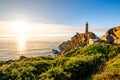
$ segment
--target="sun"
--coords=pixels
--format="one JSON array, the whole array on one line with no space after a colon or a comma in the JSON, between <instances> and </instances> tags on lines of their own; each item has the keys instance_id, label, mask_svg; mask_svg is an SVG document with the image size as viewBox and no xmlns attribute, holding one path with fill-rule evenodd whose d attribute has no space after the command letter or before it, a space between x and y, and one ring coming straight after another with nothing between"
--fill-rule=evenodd
<instances>
[{"instance_id":1,"label":"sun","mask_svg":"<svg viewBox=\"0 0 120 80\"><path fill-rule=\"evenodd\" d=\"M12 23L12 27L15 32L20 33L25 33L27 30L28 26L27 22L23 21L15 21Z\"/></svg>"}]
</instances>

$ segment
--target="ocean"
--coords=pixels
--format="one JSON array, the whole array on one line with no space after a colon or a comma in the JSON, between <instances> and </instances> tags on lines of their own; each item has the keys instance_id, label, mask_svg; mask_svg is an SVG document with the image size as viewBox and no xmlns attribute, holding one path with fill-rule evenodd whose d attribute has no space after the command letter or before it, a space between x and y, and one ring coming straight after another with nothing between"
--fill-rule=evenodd
<instances>
[{"instance_id":1,"label":"ocean","mask_svg":"<svg viewBox=\"0 0 120 80\"><path fill-rule=\"evenodd\" d=\"M57 40L57 38L49 38L51 39L46 38L42 39L44 38L34 37L35 38L30 38L18 37L19 38L12 37L14 38L6 37L1 37L0 40L0 61L2 61L15 60L20 58L20 56L32 57L39 56L44 56L53 55L52 50L53 49L58 49L59 44L63 43L62 42L62 40Z\"/></svg>"}]
</instances>

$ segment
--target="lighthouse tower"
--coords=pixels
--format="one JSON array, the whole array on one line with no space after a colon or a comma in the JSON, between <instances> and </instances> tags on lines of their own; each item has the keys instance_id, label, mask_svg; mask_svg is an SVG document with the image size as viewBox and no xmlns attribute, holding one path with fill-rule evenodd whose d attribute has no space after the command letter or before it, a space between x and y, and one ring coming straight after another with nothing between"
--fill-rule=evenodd
<instances>
[{"instance_id":1,"label":"lighthouse tower","mask_svg":"<svg viewBox=\"0 0 120 80\"><path fill-rule=\"evenodd\" d=\"M89 32L88 31L88 22L86 22L85 29L85 33Z\"/></svg>"}]
</instances>

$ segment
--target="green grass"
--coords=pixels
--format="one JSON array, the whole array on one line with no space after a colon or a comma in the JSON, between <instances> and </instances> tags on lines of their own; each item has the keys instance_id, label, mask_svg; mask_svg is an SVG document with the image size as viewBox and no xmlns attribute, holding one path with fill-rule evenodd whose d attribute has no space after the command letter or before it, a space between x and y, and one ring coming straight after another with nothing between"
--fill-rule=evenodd
<instances>
[{"instance_id":1,"label":"green grass","mask_svg":"<svg viewBox=\"0 0 120 80\"><path fill-rule=\"evenodd\" d=\"M107 62L106 62L104 67L102 71L99 71L97 74L96 72L96 76L95 74L92 79L95 80L120 80L120 54L117 55L119 56L117 56L112 59L111 59Z\"/></svg>"},{"instance_id":2,"label":"green grass","mask_svg":"<svg viewBox=\"0 0 120 80\"><path fill-rule=\"evenodd\" d=\"M88 80L95 80L99 79L102 80L107 79L105 80L116 79L120 79L120 48L119 46L115 46L108 44L93 44L95 45L90 45L80 48L73 49L63 54L56 57L52 57L52 56L45 57L41 56L33 58L28 58L21 60L15 61L8 64L4 64L1 66L0 67L0 80Z\"/></svg>"}]
</instances>

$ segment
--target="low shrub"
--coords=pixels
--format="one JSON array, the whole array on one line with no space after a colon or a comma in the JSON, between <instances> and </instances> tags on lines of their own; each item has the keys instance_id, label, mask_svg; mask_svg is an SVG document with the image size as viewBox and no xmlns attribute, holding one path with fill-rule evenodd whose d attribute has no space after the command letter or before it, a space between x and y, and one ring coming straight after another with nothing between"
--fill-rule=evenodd
<instances>
[{"instance_id":1,"label":"low shrub","mask_svg":"<svg viewBox=\"0 0 120 80\"><path fill-rule=\"evenodd\" d=\"M20 60L14 61L8 64L9 63L6 63L0 66L0 80L78 80L95 79L93 80L100 79L107 79L109 80L111 77L111 79L115 78L116 79L120 79L120 57L119 52L120 54L120 46L115 46L108 44L92 44L94 45L89 45L84 47L78 48L73 49L61 55L55 57L49 56L42 56L31 58L27 58ZM97 73L98 72L100 73ZM92 76L94 77L91 77Z\"/></svg>"}]
</instances>

